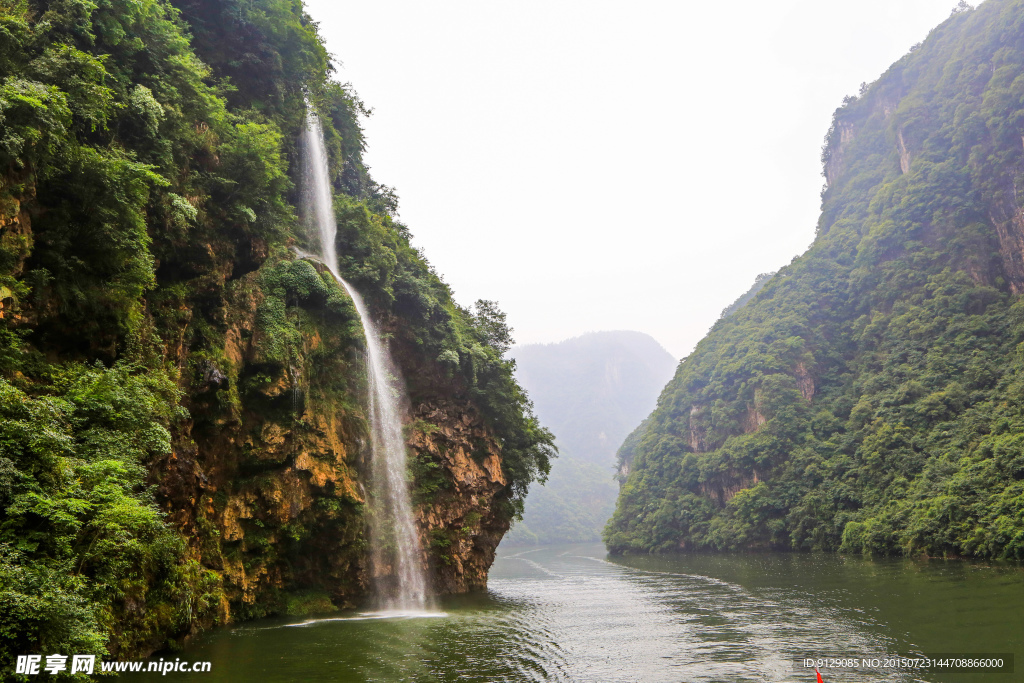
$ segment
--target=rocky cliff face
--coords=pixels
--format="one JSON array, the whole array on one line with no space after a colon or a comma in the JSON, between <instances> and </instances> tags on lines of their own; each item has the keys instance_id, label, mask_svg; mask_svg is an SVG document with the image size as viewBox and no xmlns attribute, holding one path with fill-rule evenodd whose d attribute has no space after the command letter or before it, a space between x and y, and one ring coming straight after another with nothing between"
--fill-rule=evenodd
<instances>
[{"instance_id":1,"label":"rocky cliff face","mask_svg":"<svg viewBox=\"0 0 1024 683\"><path fill-rule=\"evenodd\" d=\"M501 506L507 481L502 471L500 449L493 435L472 407L451 402L430 402L419 405L409 444L419 464L429 463L437 466L437 474L431 483L437 489L420 497L417 513L422 545L426 549L434 587L440 593L458 593L486 588L488 570L494 559L496 547L512 522Z\"/></svg>"},{"instance_id":2,"label":"rocky cliff face","mask_svg":"<svg viewBox=\"0 0 1024 683\"><path fill-rule=\"evenodd\" d=\"M612 552L761 548L1023 558L1024 540L1019 504L1021 468L1014 464L1024 409L1019 399L1024 367L1017 349L1024 340L1024 265L1024 107L1023 3L1019 0L988 0L973 10L964 3L922 43L836 111L823 154L826 183L815 243L731 315L723 317L682 364L653 412L620 453L622 486L617 510L604 535Z\"/></svg>"},{"instance_id":3,"label":"rocky cliff face","mask_svg":"<svg viewBox=\"0 0 1024 683\"><path fill-rule=\"evenodd\" d=\"M553 437L538 425L504 355L511 343L504 316L491 301L461 308L397 219L395 193L373 180L362 162L364 106L352 89L330 80L331 60L300 1L151 0L69 4L31 1L0 6L4 50L0 49L0 401L0 663L26 651L132 656L178 641L201 626L270 614L321 611L358 604L368 589L364 511L368 448L362 330L352 303L335 282L295 254L307 242L298 147L309 106L317 110L325 140L342 275L359 290L390 342L412 396L406 416L425 562L441 592L483 587L496 543L522 505L529 483L547 472Z\"/></svg>"},{"instance_id":4,"label":"rocky cliff face","mask_svg":"<svg viewBox=\"0 0 1024 683\"><path fill-rule=\"evenodd\" d=\"M224 597L218 613L222 623L279 611L355 606L365 600L370 586L363 508L370 453L365 415L365 378L358 322L346 301L339 310L329 310L324 297L297 298L283 313L299 330L282 358L265 317L275 298L265 283L280 269L309 267L302 262L275 260L236 280L223 279L221 353L190 355L179 337L167 350L180 369L192 418L178 426L175 450L152 470L164 511L189 540L192 555L223 578ZM419 379L419 397L408 409L406 428L415 477L416 510L425 564L437 593L452 593L484 588L496 548L512 519L501 502L509 495L497 438L472 404L456 396L458 385L436 369L429 370L407 349L401 360ZM402 322L392 318L388 324L397 331ZM316 599L296 602L295 593ZM320 274L324 288L331 282Z\"/></svg>"}]
</instances>

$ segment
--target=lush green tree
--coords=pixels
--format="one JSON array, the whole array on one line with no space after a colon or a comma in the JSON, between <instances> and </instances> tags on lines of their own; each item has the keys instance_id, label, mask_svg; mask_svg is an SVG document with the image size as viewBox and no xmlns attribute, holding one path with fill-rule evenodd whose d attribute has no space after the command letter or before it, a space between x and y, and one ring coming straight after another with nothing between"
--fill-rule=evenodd
<instances>
[{"instance_id":1,"label":"lush green tree","mask_svg":"<svg viewBox=\"0 0 1024 683\"><path fill-rule=\"evenodd\" d=\"M351 438L365 428L348 358L362 341L357 318L347 295L292 250L308 240L298 205L297 144L309 105L320 113L330 157L343 266L394 338L414 393L446 391L480 411L504 449L506 515L517 515L530 482L547 474L553 438L537 422L504 354L511 340L503 312L487 301L473 312L460 308L396 219L395 192L373 181L361 159L365 146L360 118L370 113L350 87L330 81L333 65L300 0L0 0L0 590L0 662L27 651L147 653L215 621L226 552L242 566L274 561L290 570L308 560L305 542L320 535L360 551L361 511L353 496L326 494L313 505L316 515L271 533L255 528L249 550L225 549L209 515L224 499L196 501L206 484L199 444L248 420L283 423L298 438L322 427L297 415L300 369L318 389L308 400L325 414L345 416L337 431ZM229 326L251 315L252 358L228 357ZM258 489L267 468L248 446L236 481ZM261 604L242 604L235 615L257 617L288 602L273 595ZM292 378L291 403L267 392L283 376ZM170 504L184 496L194 520ZM183 517L172 523L160 508Z\"/></svg>"},{"instance_id":2,"label":"lush green tree","mask_svg":"<svg viewBox=\"0 0 1024 683\"><path fill-rule=\"evenodd\" d=\"M1018 0L990 0L976 9L963 6L880 78L837 111L822 154L827 181L816 241L806 253L771 278L747 304L720 320L683 363L631 448L621 453L625 482L604 539L615 553L698 548L725 549L760 547L1023 558L1024 516L1017 435L1024 429L1024 409L1018 389L1024 368L1018 347L1024 340L1020 238L1018 186L1024 161L1024 43L1024 5Z\"/></svg>"}]
</instances>

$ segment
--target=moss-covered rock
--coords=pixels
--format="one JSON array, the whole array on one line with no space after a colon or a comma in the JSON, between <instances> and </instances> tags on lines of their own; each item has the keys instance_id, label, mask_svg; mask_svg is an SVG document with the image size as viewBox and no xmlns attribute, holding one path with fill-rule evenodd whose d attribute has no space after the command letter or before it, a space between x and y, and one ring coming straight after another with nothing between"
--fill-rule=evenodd
<instances>
[{"instance_id":1,"label":"moss-covered rock","mask_svg":"<svg viewBox=\"0 0 1024 683\"><path fill-rule=\"evenodd\" d=\"M443 403L451 412L434 416L441 430L473 414L474 437L490 444L486 477L432 456L417 457L418 491L448 481L445 501L421 499L423 532L461 533L470 507L491 526L486 543L466 546L469 579L439 574L434 583L446 591L481 586L500 535L520 509L527 485L547 472L552 437L538 425L504 355L507 345L503 315L485 301L472 312L461 308L394 218L395 195L372 180L362 162L361 100L348 87L329 81L329 56L300 2L192 0L114 0L98 3L17 0L0 4L0 432L0 663L24 652L116 653L124 659L174 644L215 623L303 609L352 606L366 593L362 473L367 452L362 330L350 299L320 267L295 255L309 238L295 207L300 189L295 160L308 102L321 114L330 160L343 266L389 334L411 394L410 418Z\"/></svg>"}]
</instances>

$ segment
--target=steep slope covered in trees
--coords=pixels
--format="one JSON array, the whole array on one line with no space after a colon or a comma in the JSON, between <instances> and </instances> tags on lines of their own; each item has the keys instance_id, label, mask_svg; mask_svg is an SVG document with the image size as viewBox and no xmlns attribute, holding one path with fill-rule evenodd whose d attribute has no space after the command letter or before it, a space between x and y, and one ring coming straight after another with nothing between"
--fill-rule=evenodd
<instances>
[{"instance_id":1,"label":"steep slope covered in trees","mask_svg":"<svg viewBox=\"0 0 1024 683\"><path fill-rule=\"evenodd\" d=\"M616 450L633 425L652 410L659 392L673 371L677 361L648 334L626 331L593 332L554 344L532 344L515 347L511 352L516 362L516 375L534 403L538 418L554 433L561 455L544 486L534 487L527 498L523 520L517 523L506 538L508 544L599 541L601 530L614 509L617 487L613 479Z\"/></svg>"},{"instance_id":2,"label":"steep slope covered in trees","mask_svg":"<svg viewBox=\"0 0 1024 683\"><path fill-rule=\"evenodd\" d=\"M1024 346L1024 100L1024 1L988 0L974 10L964 5L858 97L849 98L836 113L823 153L826 186L816 240L809 250L773 277L747 305L720 321L683 363L620 464L625 481L604 538L613 552L765 547L1024 558Z\"/></svg>"},{"instance_id":3,"label":"steep slope covered in trees","mask_svg":"<svg viewBox=\"0 0 1024 683\"><path fill-rule=\"evenodd\" d=\"M14 654L40 652L131 654L151 651L207 625L277 612L327 609L357 601L367 588L361 475L367 453L362 332L352 304L332 279L293 254L306 240L298 205L296 147L308 98L321 113L331 160L343 274L361 290L391 341L411 395L409 434L419 527L436 588L454 591L483 586L496 544L522 506L528 484L547 471L552 437L539 427L504 355L511 343L502 313L489 301L464 310L410 242L407 229L394 219L395 195L372 180L362 162L361 102L351 90L329 80L332 65L299 0L103 0L0 0L0 665L7 668Z\"/></svg>"}]
</instances>

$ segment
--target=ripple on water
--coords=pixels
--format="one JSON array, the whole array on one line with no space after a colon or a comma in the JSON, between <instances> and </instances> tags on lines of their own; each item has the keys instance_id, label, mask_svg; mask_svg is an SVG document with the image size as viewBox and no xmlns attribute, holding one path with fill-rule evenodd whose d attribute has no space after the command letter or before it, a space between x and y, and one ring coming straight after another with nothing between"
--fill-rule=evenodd
<instances>
[{"instance_id":1,"label":"ripple on water","mask_svg":"<svg viewBox=\"0 0 1024 683\"><path fill-rule=\"evenodd\" d=\"M274 628L286 628L303 627L332 622L349 621L388 620L429 619L443 618L447 617L448 613L416 610L385 610L374 612L364 612L352 616L334 617L327 617L307 620L302 622L283 624Z\"/></svg>"},{"instance_id":2,"label":"ripple on water","mask_svg":"<svg viewBox=\"0 0 1024 683\"><path fill-rule=\"evenodd\" d=\"M813 672L795 671L792 659L803 656L881 656L931 646L933 651L955 651L942 637L951 631L964 651L1023 651L1024 574L1018 567L978 571L965 564L929 565L863 562L834 557L794 556L642 558L609 562L600 546L515 551L501 556L493 569L488 593L446 599L443 612L345 613L297 622L269 621L212 632L205 642L189 649L182 658L213 661L213 672L193 677L203 683L255 680L265 683L337 681L602 682L619 683L814 682ZM855 674L831 671L826 683L849 681L956 681L930 676L916 679L903 672L861 671ZM984 677L972 675L972 682L988 683ZM178 673L174 680L191 680Z\"/></svg>"}]
</instances>

